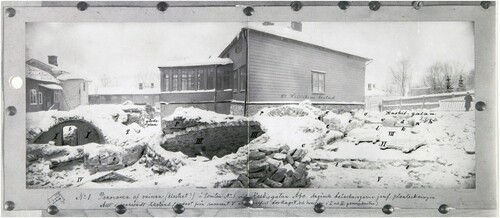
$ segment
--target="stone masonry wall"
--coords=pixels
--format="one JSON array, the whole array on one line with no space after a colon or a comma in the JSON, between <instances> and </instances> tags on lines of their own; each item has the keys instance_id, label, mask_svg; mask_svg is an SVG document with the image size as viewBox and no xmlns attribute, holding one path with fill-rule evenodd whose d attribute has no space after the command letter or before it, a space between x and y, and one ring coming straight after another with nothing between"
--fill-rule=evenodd
<instances>
[{"instance_id":1,"label":"stone masonry wall","mask_svg":"<svg viewBox=\"0 0 500 218\"><path fill-rule=\"evenodd\" d=\"M184 125L189 126L182 130L178 129L173 133L164 135L165 142L161 145L165 150L172 151L179 151L191 157L202 155L211 158L214 156L221 157L231 153L235 153L239 148L245 145L250 141L263 133L260 127L260 124L256 122L249 122L240 120L238 121L229 121L225 123L209 124L201 124L193 127L193 123L180 123L177 125Z\"/></svg>"}]
</instances>

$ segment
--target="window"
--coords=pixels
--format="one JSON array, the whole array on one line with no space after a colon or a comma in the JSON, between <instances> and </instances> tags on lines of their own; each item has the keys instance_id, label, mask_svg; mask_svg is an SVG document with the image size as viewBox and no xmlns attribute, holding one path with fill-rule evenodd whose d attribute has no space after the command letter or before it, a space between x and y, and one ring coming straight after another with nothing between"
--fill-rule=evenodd
<instances>
[{"instance_id":1,"label":"window","mask_svg":"<svg viewBox=\"0 0 500 218\"><path fill-rule=\"evenodd\" d=\"M83 91L87 90L86 89L86 83L84 82L82 83L83 87Z\"/></svg>"},{"instance_id":2,"label":"window","mask_svg":"<svg viewBox=\"0 0 500 218\"><path fill-rule=\"evenodd\" d=\"M188 74L188 90L193 90L195 89L196 81L196 71L192 70L194 71L189 71Z\"/></svg>"},{"instance_id":3,"label":"window","mask_svg":"<svg viewBox=\"0 0 500 218\"><path fill-rule=\"evenodd\" d=\"M239 68L240 76L240 91L246 91L247 83L247 71L246 66L242 66L244 67Z\"/></svg>"},{"instance_id":4,"label":"window","mask_svg":"<svg viewBox=\"0 0 500 218\"><path fill-rule=\"evenodd\" d=\"M183 71L181 73L181 90L187 90L188 81L187 80L188 75L186 74L189 72Z\"/></svg>"},{"instance_id":5,"label":"window","mask_svg":"<svg viewBox=\"0 0 500 218\"><path fill-rule=\"evenodd\" d=\"M324 93L325 91L325 73L317 72L312 71L312 92L315 93Z\"/></svg>"},{"instance_id":6,"label":"window","mask_svg":"<svg viewBox=\"0 0 500 218\"><path fill-rule=\"evenodd\" d=\"M176 72L174 72L172 76L172 89L173 91L177 91L178 89L178 73Z\"/></svg>"},{"instance_id":7,"label":"window","mask_svg":"<svg viewBox=\"0 0 500 218\"><path fill-rule=\"evenodd\" d=\"M36 105L37 103L37 93L36 89L31 89L30 92L30 105Z\"/></svg>"},{"instance_id":8,"label":"window","mask_svg":"<svg viewBox=\"0 0 500 218\"><path fill-rule=\"evenodd\" d=\"M162 91L169 91L170 89L170 74L166 73L168 74L165 74L164 83L164 90Z\"/></svg>"},{"instance_id":9,"label":"window","mask_svg":"<svg viewBox=\"0 0 500 218\"><path fill-rule=\"evenodd\" d=\"M154 88L154 83L149 84L152 86L149 88Z\"/></svg>"},{"instance_id":10,"label":"window","mask_svg":"<svg viewBox=\"0 0 500 218\"><path fill-rule=\"evenodd\" d=\"M238 90L238 69L235 69L233 72L233 92L237 92Z\"/></svg>"},{"instance_id":11,"label":"window","mask_svg":"<svg viewBox=\"0 0 500 218\"><path fill-rule=\"evenodd\" d=\"M58 92L54 92L54 102L59 102L59 93Z\"/></svg>"},{"instance_id":12,"label":"window","mask_svg":"<svg viewBox=\"0 0 500 218\"><path fill-rule=\"evenodd\" d=\"M225 71L224 74L223 83L224 81L224 89L230 89L232 88L231 83L232 80L231 75L231 71Z\"/></svg>"},{"instance_id":13,"label":"window","mask_svg":"<svg viewBox=\"0 0 500 218\"><path fill-rule=\"evenodd\" d=\"M204 75L204 70L202 69L198 69L197 76L197 90L203 90L204 88L204 80L205 82Z\"/></svg>"},{"instance_id":14,"label":"window","mask_svg":"<svg viewBox=\"0 0 500 218\"><path fill-rule=\"evenodd\" d=\"M223 88L224 71L223 71L219 68L216 75L216 89L218 90L222 90Z\"/></svg>"},{"instance_id":15,"label":"window","mask_svg":"<svg viewBox=\"0 0 500 218\"><path fill-rule=\"evenodd\" d=\"M207 88L208 90L213 89L214 89L214 81L215 77L214 73L215 74L213 69L211 68L210 68L207 74Z\"/></svg>"},{"instance_id":16,"label":"window","mask_svg":"<svg viewBox=\"0 0 500 218\"><path fill-rule=\"evenodd\" d=\"M43 103L43 93L42 92L38 92L38 104L42 105Z\"/></svg>"}]
</instances>

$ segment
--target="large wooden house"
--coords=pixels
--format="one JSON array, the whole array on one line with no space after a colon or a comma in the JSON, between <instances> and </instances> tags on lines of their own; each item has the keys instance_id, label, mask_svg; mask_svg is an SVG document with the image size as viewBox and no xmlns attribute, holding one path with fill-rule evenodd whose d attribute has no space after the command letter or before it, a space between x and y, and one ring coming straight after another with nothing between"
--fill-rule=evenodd
<instances>
[{"instance_id":1,"label":"large wooden house","mask_svg":"<svg viewBox=\"0 0 500 218\"><path fill-rule=\"evenodd\" d=\"M67 72L58 68L57 60L57 56L48 56L48 64L36 59L30 59L25 63L26 75L26 108L27 112L31 112L53 110L70 110L82 105L88 105L88 85L89 81L80 76Z\"/></svg>"},{"instance_id":2,"label":"large wooden house","mask_svg":"<svg viewBox=\"0 0 500 218\"><path fill-rule=\"evenodd\" d=\"M220 54L218 58L184 63L173 62L159 67L161 74L161 88L160 101L164 102L162 109L162 117L170 114L178 107L187 107L191 106L214 111L220 113L250 116L256 114L261 108L289 104L297 104L302 101L309 100L316 106L325 109L351 110L364 107L365 66L369 59L331 49L316 43L301 32L301 23L292 23L292 28L274 27L271 22L244 27L239 33Z\"/></svg>"}]
</instances>

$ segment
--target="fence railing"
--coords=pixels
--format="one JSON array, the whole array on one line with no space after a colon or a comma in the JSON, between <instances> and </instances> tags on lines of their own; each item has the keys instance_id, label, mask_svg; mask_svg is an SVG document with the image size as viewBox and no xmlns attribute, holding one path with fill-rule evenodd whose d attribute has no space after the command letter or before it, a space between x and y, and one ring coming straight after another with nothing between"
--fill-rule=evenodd
<instances>
[{"instance_id":1,"label":"fence railing","mask_svg":"<svg viewBox=\"0 0 500 218\"><path fill-rule=\"evenodd\" d=\"M464 97L468 92L453 92L451 93L446 93L425 95L415 96L402 97L383 99L382 102L382 109L385 110L404 109L408 110L415 109L428 109L439 108L439 101L442 100L459 97ZM469 91L470 94L473 95L475 91Z\"/></svg>"}]
</instances>

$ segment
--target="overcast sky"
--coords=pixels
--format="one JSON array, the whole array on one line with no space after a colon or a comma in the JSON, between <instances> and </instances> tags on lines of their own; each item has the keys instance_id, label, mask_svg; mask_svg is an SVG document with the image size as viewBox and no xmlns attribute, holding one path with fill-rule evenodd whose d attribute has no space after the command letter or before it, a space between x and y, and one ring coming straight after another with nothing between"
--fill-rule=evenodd
<instances>
[{"instance_id":1,"label":"overcast sky","mask_svg":"<svg viewBox=\"0 0 500 218\"><path fill-rule=\"evenodd\" d=\"M47 61L47 55L57 55L60 68L67 71L83 74L93 81L98 81L105 74L126 86L131 86L134 76L143 73L159 73L158 67L170 60L180 59L216 57L246 24L242 23L158 23L27 23L26 41L27 59L32 58ZM327 47L365 57L374 60L366 67L366 83L375 83L381 86L388 81L390 69L399 59L406 58L411 60L415 73L415 83L420 82L425 69L438 60L463 64L467 70L474 69L474 36L472 23L466 22L330 22L328 23L303 23L303 34L307 34ZM277 25L289 26L288 23L281 23Z\"/></svg>"}]
</instances>

